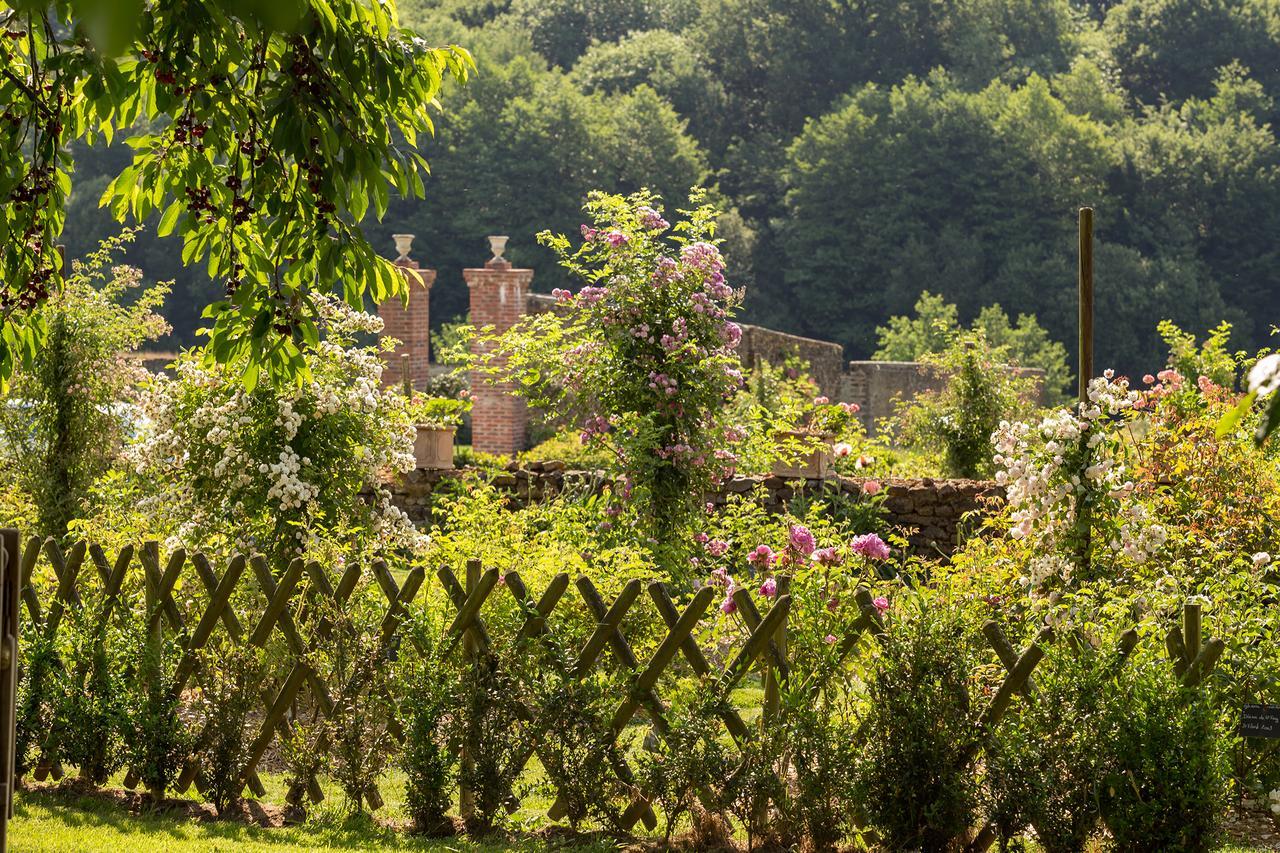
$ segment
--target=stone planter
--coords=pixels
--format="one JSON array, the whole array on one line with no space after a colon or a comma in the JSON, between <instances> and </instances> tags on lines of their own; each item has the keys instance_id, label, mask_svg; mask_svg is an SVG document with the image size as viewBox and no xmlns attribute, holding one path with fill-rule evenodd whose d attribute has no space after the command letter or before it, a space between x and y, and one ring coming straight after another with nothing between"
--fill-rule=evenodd
<instances>
[{"instance_id":1,"label":"stone planter","mask_svg":"<svg viewBox=\"0 0 1280 853\"><path fill-rule=\"evenodd\" d=\"M453 452L456 427L442 428L418 424L416 430L414 453L417 467L425 469L454 469Z\"/></svg>"},{"instance_id":2,"label":"stone planter","mask_svg":"<svg viewBox=\"0 0 1280 853\"><path fill-rule=\"evenodd\" d=\"M789 479L825 479L832 457L832 444L833 436L798 432L781 432L780 437L811 440L816 439L821 443L819 445L793 461L779 459L774 461L772 468L772 475Z\"/></svg>"}]
</instances>

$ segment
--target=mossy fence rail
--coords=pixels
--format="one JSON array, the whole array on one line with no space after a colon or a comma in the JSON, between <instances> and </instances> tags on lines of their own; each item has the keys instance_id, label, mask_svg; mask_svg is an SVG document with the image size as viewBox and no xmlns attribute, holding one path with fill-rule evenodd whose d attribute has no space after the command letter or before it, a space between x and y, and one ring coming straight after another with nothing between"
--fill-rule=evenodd
<instances>
[{"instance_id":1,"label":"mossy fence rail","mask_svg":"<svg viewBox=\"0 0 1280 853\"><path fill-rule=\"evenodd\" d=\"M82 607L88 596L101 596L97 630L103 630L111 607L135 606L122 593L132 573L142 572L142 613L151 642L167 631L180 650L176 666L165 677L172 696L182 696L201 665L201 652L219 630L232 642L265 648L274 633L282 637L289 656L278 676L262 686L257 729L237 781L260 797L267 791L258 775L259 763L274 744L290 735L290 708L302 700L332 717L336 703L368 685L329 682L307 663L307 653L328 640L334 627L326 608L345 605L364 576L372 576L385 601L376 642L389 657L400 642L417 642L412 633L401 630L410 606L423 587L425 569L413 567L399 583L384 563L374 562L366 570L353 562L334 575L319 564L296 559L277 572L261 557L232 556L220 570L202 554L175 550L165 558L156 542L123 547L112 560L100 545L79 541L64 550L56 542L32 537L20 551L21 599L26 612L23 641L55 642L69 609ZM728 739L741 748L779 713L780 685L794 678L815 679L831 672L798 673L788 665L788 632L804 629L787 623L792 600L785 577L766 612L745 588L732 594L749 633L736 647L707 654L696 634L717 593L709 586L696 591L681 609L665 583L630 580L611 603L603 600L590 578L558 574L535 599L517 572L501 573L472 560L460 578L446 566L434 573L452 607L442 646L449 653L479 659L495 641L485 623L484 606L500 594L512 595L522 622L513 639L560 645L551 618L557 607L572 607L565 595L573 585L595 628L561 675L579 680L600 666L617 667L628 687L618 695L609 725L615 743L640 712L659 738L668 733L667 706L658 691L663 674L676 667L701 679L724 701L713 703ZM1032 675L1052 635L1046 628L1022 651L1013 648L994 621L981 630L1007 672L977 720L978 732L966 760L978 762L982 744L1004 716L1016 693L1032 695ZM1202 641L1199 605L1187 604L1182 621L1165 636L1169 654L1184 683L1197 683L1210 672L1224 648L1221 640ZM656 814L622 748L612 749L611 768L630 800L610 804L622 827L656 827ZM646 661L639 659L624 629L624 619L638 604L644 592L667 630ZM867 636L883 641L887 631L869 591L857 591L858 618L834 645L841 661ZM752 670L758 672L764 689L760 719L748 723L727 697ZM518 758L522 765L538 755L555 719L537 719L533 708L517 707L514 714L526 723L527 741ZM29 770L38 781L65 775L55 753L59 731L50 730ZM247 625L228 604L236 591L257 597L256 617ZM196 757L189 758L178 777L176 789L205 788ZM320 801L325 794L314 776L290 795ZM984 850L996 840L993 827L977 831L969 849ZM1138 640L1132 629L1121 638L1116 665L1123 663ZM459 791L459 808L466 819L474 808L473 793L463 784ZM198 589L203 601L180 609L174 593L178 587L188 599ZM39 574L55 591L43 600L32 580ZM546 811L553 821L566 816L563 796ZM376 788L365 797L375 809L383 802ZM136 789L140 775L130 768L125 785ZM510 809L521 802L513 789L506 800ZM405 733L393 724L391 734L402 743ZM471 759L464 748L457 758L464 767ZM396 698L386 691L379 698L393 704Z\"/></svg>"}]
</instances>

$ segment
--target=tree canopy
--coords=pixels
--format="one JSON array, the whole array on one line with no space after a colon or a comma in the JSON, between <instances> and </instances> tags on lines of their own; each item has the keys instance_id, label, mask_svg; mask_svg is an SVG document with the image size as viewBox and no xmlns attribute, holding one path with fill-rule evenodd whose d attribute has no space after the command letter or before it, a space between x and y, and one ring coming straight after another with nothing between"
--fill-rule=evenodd
<instances>
[{"instance_id":1,"label":"tree canopy","mask_svg":"<svg viewBox=\"0 0 1280 853\"><path fill-rule=\"evenodd\" d=\"M243 362L246 382L254 383L262 369L277 381L306 373L302 351L318 342L316 292L338 288L353 306L403 293L405 280L365 240L358 226L370 212L381 218L393 193L422 196L427 162L414 143L434 129L431 110L446 76L465 80L472 61L460 47L435 48L399 25L393 6L352 0L296 0L274 4L219 0L141 3L27 2L0 8L6 38L0 39L0 102L5 105L0 131L3 168L0 178L0 273L3 277L0 379L12 373L15 357L29 361L43 334L38 309L61 279L61 260L55 250L73 187L76 143L112 142L119 133L132 154L105 187L100 202L119 220L145 221L157 214L156 235L180 235L182 263L202 266L223 292L203 313L211 323L207 352L220 363Z\"/></svg>"}]
</instances>

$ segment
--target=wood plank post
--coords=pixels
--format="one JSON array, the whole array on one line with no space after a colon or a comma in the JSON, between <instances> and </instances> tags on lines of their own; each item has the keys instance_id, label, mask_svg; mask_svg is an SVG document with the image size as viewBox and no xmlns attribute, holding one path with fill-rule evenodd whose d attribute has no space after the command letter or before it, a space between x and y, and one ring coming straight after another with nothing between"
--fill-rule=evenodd
<instances>
[{"instance_id":1,"label":"wood plank post","mask_svg":"<svg viewBox=\"0 0 1280 853\"><path fill-rule=\"evenodd\" d=\"M7 528L0 531L0 853L7 851L7 825L13 814L13 799L15 780L16 739L16 706L19 628L19 602L21 595L20 537L17 529Z\"/></svg>"},{"instance_id":2,"label":"wood plank post","mask_svg":"<svg viewBox=\"0 0 1280 853\"><path fill-rule=\"evenodd\" d=\"M1094 291L1093 268L1093 208L1083 207L1079 211L1079 260L1078 283L1079 302L1078 383L1080 403L1086 403L1088 384L1094 373Z\"/></svg>"},{"instance_id":3,"label":"wood plank post","mask_svg":"<svg viewBox=\"0 0 1280 853\"><path fill-rule=\"evenodd\" d=\"M1184 604L1183 613L1183 650L1184 662L1188 667L1200 653L1202 640L1202 607L1200 603L1187 600Z\"/></svg>"},{"instance_id":4,"label":"wood plank post","mask_svg":"<svg viewBox=\"0 0 1280 853\"><path fill-rule=\"evenodd\" d=\"M475 773L475 760L471 746L471 731L462 740L460 759L459 790L459 810L463 821L469 824L475 820L475 795L469 780ZM468 629L463 632L462 645L464 658L468 667L473 669L477 666L478 646L472 631ZM466 564L465 581L465 591L468 597L476 590L479 585L481 574L481 563L477 560L468 560Z\"/></svg>"},{"instance_id":5,"label":"wood plank post","mask_svg":"<svg viewBox=\"0 0 1280 853\"><path fill-rule=\"evenodd\" d=\"M1093 210L1087 206L1079 209L1079 254L1078 299L1079 303L1078 379L1079 401L1082 407L1088 404L1088 385L1094 374L1094 292L1093 269ZM1077 567L1080 572L1087 572L1091 563L1092 549L1092 511L1081 499L1077 501L1077 528L1081 534L1078 546Z\"/></svg>"},{"instance_id":6,"label":"wood plank post","mask_svg":"<svg viewBox=\"0 0 1280 853\"><path fill-rule=\"evenodd\" d=\"M159 615L161 604L158 586L160 579L151 571L144 571L144 604L147 617L146 627L145 650L141 675L141 682L148 695L158 695L163 688L159 683L161 676L160 672L163 638L163 622ZM157 541L144 542L143 549L154 566L159 564L159 550ZM164 791L149 787L149 792L158 804ZM132 767L129 774L131 780L137 777Z\"/></svg>"},{"instance_id":7,"label":"wood plank post","mask_svg":"<svg viewBox=\"0 0 1280 853\"><path fill-rule=\"evenodd\" d=\"M786 649L787 619L783 616L774 638L779 660L775 662L768 654L762 658L765 668L764 699L761 717L762 733L769 731L779 716L780 706L779 665L785 665ZM789 593L791 577L786 574L779 574L776 579L776 595L780 597Z\"/></svg>"}]
</instances>

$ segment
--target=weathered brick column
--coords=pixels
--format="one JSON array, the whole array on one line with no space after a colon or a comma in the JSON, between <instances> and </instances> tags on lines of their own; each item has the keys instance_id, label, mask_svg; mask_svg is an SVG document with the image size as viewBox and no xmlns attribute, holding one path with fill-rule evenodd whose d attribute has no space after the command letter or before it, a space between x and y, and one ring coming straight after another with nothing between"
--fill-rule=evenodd
<instances>
[{"instance_id":1,"label":"weathered brick column","mask_svg":"<svg viewBox=\"0 0 1280 853\"><path fill-rule=\"evenodd\" d=\"M388 299L379 306L379 315L384 323L384 334L400 341L394 350L382 355L386 364L383 374L384 385L402 383L405 360L402 356L407 354L409 371L414 388L421 389L426 387L430 374L430 289L436 277L436 270L420 268L419 263L408 257L414 234L395 234L394 238L398 255L394 263L403 269L416 271L416 275L406 272L405 277L409 286L409 301L407 308L400 299Z\"/></svg>"},{"instance_id":2,"label":"weathered brick column","mask_svg":"<svg viewBox=\"0 0 1280 853\"><path fill-rule=\"evenodd\" d=\"M478 329L489 326L499 333L506 331L524 316L526 295L533 278L533 270L513 268L502 256L508 238L504 236L490 236L489 241L494 256L481 268L464 269L463 276L470 290L470 323ZM470 381L474 402L471 414L472 426L472 445L475 450L488 453L512 454L523 450L526 445L528 417L524 401L514 395L512 383L490 384L473 371Z\"/></svg>"}]
</instances>

